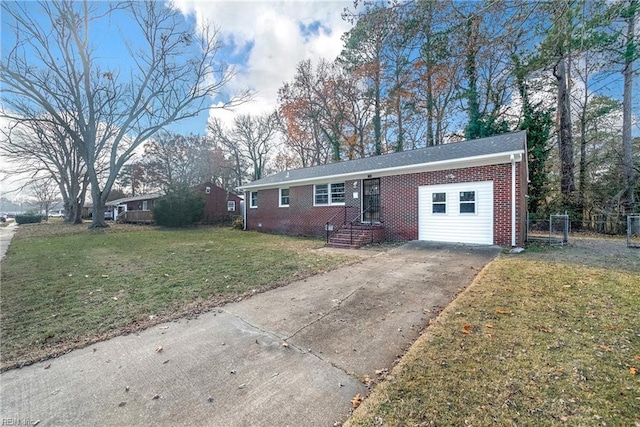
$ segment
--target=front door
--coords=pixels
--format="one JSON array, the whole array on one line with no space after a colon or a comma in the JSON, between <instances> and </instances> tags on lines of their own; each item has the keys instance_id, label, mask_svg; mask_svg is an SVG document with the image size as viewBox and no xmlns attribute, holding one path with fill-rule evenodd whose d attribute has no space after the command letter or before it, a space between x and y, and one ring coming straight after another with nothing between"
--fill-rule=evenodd
<instances>
[{"instance_id":1,"label":"front door","mask_svg":"<svg viewBox=\"0 0 640 427\"><path fill-rule=\"evenodd\" d=\"M362 220L363 222L376 223L380 222L380 178L374 178L372 179L367 179L363 180L363 193Z\"/></svg>"}]
</instances>

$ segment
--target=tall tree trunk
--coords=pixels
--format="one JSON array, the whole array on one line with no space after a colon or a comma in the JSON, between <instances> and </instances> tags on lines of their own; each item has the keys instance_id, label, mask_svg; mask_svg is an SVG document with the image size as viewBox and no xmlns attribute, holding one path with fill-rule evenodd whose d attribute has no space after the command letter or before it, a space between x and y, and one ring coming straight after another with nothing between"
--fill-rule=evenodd
<instances>
[{"instance_id":1,"label":"tall tree trunk","mask_svg":"<svg viewBox=\"0 0 640 427\"><path fill-rule=\"evenodd\" d=\"M581 114L580 122L581 124L580 147L579 179L578 198L579 206L584 213L586 203L585 199L586 187L586 174L587 154L586 149L587 145L586 130L586 103ZM585 95L585 103L586 101L587 95ZM587 94L586 89L584 94Z\"/></svg>"},{"instance_id":2,"label":"tall tree trunk","mask_svg":"<svg viewBox=\"0 0 640 427\"><path fill-rule=\"evenodd\" d=\"M403 113L401 103L401 96L398 90L395 105L396 113L398 120L398 136L397 143L395 149L396 152L400 152L404 150L404 144Z\"/></svg>"},{"instance_id":3,"label":"tall tree trunk","mask_svg":"<svg viewBox=\"0 0 640 427\"><path fill-rule=\"evenodd\" d=\"M466 139L474 139L482 136L480 117L480 108L478 98L478 94L477 83L478 77L476 65L476 57L478 50L476 36L477 38L476 17L471 15L467 20L466 37L467 46L465 71L468 82L468 86L466 94L469 120L465 133Z\"/></svg>"},{"instance_id":4,"label":"tall tree trunk","mask_svg":"<svg viewBox=\"0 0 640 427\"><path fill-rule=\"evenodd\" d=\"M634 42L635 32L635 22L639 5L637 0L631 0L628 8L627 25L627 33L625 51L623 75L624 79L623 100L622 158L623 180L623 184L625 191L623 206L627 213L632 212L635 206L635 190L634 192L635 181L633 164L632 141L631 135L632 107L632 103L633 65L637 47Z\"/></svg>"},{"instance_id":5,"label":"tall tree trunk","mask_svg":"<svg viewBox=\"0 0 640 427\"><path fill-rule=\"evenodd\" d=\"M427 146L431 146L436 145L436 141L434 137L433 123L433 119L434 115L433 112L434 108L433 103L433 88L431 72L431 60L427 65L428 69L426 78L427 90L426 98L427 122Z\"/></svg>"},{"instance_id":6,"label":"tall tree trunk","mask_svg":"<svg viewBox=\"0 0 640 427\"><path fill-rule=\"evenodd\" d=\"M574 163L570 108L570 102L567 83L566 65L564 56L559 58L554 70L554 76L556 77L558 86L557 106L558 112L558 143L560 163L561 181L561 193L567 197L571 196L575 190L574 175Z\"/></svg>"},{"instance_id":7,"label":"tall tree trunk","mask_svg":"<svg viewBox=\"0 0 640 427\"><path fill-rule=\"evenodd\" d=\"M579 172L578 203L583 220L583 226L585 226L586 206L586 202L585 198L587 174L586 175L587 155L587 139L586 135L587 131L587 108L589 100L588 79L588 68L587 64L588 58L585 58L584 82L585 84L584 96L581 114L580 115L580 129L581 133L580 138L580 155Z\"/></svg>"},{"instance_id":8,"label":"tall tree trunk","mask_svg":"<svg viewBox=\"0 0 640 427\"><path fill-rule=\"evenodd\" d=\"M375 144L374 149L374 155L382 155L381 130L381 108L380 103L381 81L381 62L378 55L377 62L375 65L374 88L375 93L374 100L374 117L373 119Z\"/></svg>"}]
</instances>

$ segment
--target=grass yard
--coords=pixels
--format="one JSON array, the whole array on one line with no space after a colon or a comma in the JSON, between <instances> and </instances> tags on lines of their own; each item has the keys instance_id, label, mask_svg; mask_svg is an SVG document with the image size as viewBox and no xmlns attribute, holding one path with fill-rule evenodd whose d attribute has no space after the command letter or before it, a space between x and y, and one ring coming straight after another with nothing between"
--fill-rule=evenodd
<instances>
[{"instance_id":1,"label":"grass yard","mask_svg":"<svg viewBox=\"0 0 640 427\"><path fill-rule=\"evenodd\" d=\"M200 312L214 306L348 263L351 259L344 256L315 251L324 245L321 240L296 238L212 227L183 230L171 230L148 227L116 225L104 230L88 231L85 224L75 226L59 223L20 226L1 265L0 324L1 369L6 369L39 360L97 340L136 330L162 321Z\"/></svg>"},{"instance_id":2,"label":"grass yard","mask_svg":"<svg viewBox=\"0 0 640 427\"><path fill-rule=\"evenodd\" d=\"M629 261L600 268L573 262L583 248L538 248L520 255L502 255L485 269L471 286L443 311L395 368L352 415L345 426L468 426L507 425L640 426L640 287L639 252L632 252L619 242ZM593 260L608 256L608 249L598 243Z\"/></svg>"}]
</instances>

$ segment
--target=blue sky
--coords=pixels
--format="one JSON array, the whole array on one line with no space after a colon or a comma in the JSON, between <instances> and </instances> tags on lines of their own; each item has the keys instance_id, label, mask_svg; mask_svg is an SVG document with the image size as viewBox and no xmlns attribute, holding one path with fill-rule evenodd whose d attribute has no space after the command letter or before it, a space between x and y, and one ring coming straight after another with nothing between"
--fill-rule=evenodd
<instances>
[{"instance_id":1,"label":"blue sky","mask_svg":"<svg viewBox=\"0 0 640 427\"><path fill-rule=\"evenodd\" d=\"M223 45L219 59L235 67L236 75L227 88L232 93L250 88L256 93L253 101L240 106L233 111L225 111L214 108L196 118L183 121L172 126L171 130L182 133L204 134L209 117L217 117L229 123L237 113L248 113L257 114L271 111L276 107L278 90L284 82L293 79L296 65L307 58L316 61L321 58L334 59L342 49L342 35L351 28L351 24L342 19L344 9L353 7L353 0L311 0L303 1L241 0L237 1L201 0L173 0L172 5L183 14L188 22L200 29L205 21L217 28ZM98 56L107 63L118 68L127 68L128 56L120 54L124 46L114 43L113 34L122 35L126 40L132 26L121 20L121 13L118 19L95 26L93 41L98 49ZM9 33L3 16L1 37L3 49L12 44L13 36ZM35 11L39 9L36 3L27 1L24 6L33 11L33 19L45 19ZM633 128L634 135L638 135L639 129L637 123ZM101 7L106 3L94 2L94 6ZM640 99L635 84L636 100ZM635 101L634 108L639 104Z\"/></svg>"},{"instance_id":2,"label":"blue sky","mask_svg":"<svg viewBox=\"0 0 640 427\"><path fill-rule=\"evenodd\" d=\"M224 45L222 58L235 67L236 75L230 86L231 91L239 91L250 87L256 95L253 101L239 107L233 112L213 110L208 115L229 122L236 113L262 113L275 109L277 101L277 92L284 82L293 79L296 64L305 59L316 61L322 57L332 60L339 54L342 48L341 37L352 25L342 19L341 15L345 7L352 7L352 1L268 1L211 1L175 0L173 5L190 19L195 19L196 23L210 22L219 29L219 34ZM207 116L176 125L177 130L198 133L204 133Z\"/></svg>"},{"instance_id":3,"label":"blue sky","mask_svg":"<svg viewBox=\"0 0 640 427\"><path fill-rule=\"evenodd\" d=\"M345 7L352 7L352 1L279 1L261 0L257 1L175 0L172 6L180 11L190 23L195 23L198 29L206 21L218 29L223 46L217 59L233 66L237 74L227 89L233 92L251 88L256 94L255 100L239 108L239 112L260 113L275 108L277 99L277 90L283 82L293 77L296 64L305 59L317 60L322 57L333 59L339 54L342 44L340 36L352 26L340 17ZM125 39L135 40L136 34L130 29L135 26L123 21L125 14L115 14L112 20L102 20L91 27L91 39L96 48L96 57L113 68L127 70L128 54L122 54L125 48L118 40ZM205 133L208 113L200 117L173 125L174 130L184 132ZM6 25L6 17L2 17L2 45L4 49L13 45L15 38ZM37 3L28 1L22 3L34 20L46 19ZM210 114L228 120L233 114L213 110ZM107 3L94 2L92 6L100 8Z\"/></svg>"},{"instance_id":4,"label":"blue sky","mask_svg":"<svg viewBox=\"0 0 640 427\"><path fill-rule=\"evenodd\" d=\"M234 67L236 75L227 88L232 93L250 89L256 94L253 100L236 108L233 112L213 108L195 118L182 121L171 126L171 130L182 133L205 134L208 117L217 117L229 123L237 113L258 114L274 110L277 103L277 92L284 82L293 79L296 64L305 59L316 61L321 58L334 59L342 49L341 35L351 28L351 24L343 20L341 15L345 8L354 6L352 1L319 0L297 1L282 1L260 0L255 1L173 0L172 5L183 14L188 22L200 29L205 21L217 28L223 45L218 59ZM92 40L96 48L96 55L113 69L125 70L131 64L128 55L122 53L125 48L118 39L131 39L133 26L122 20L123 14L118 14L116 18L91 26ZM6 24L7 17L3 14L0 38L2 49L6 49L14 44L15 38ZM35 1L20 2L27 10L33 20L47 19ZM3 179L1 193L16 186ZM99 8L105 6L106 2L95 2L91 5ZM0 158L0 170L4 167L4 162Z\"/></svg>"}]
</instances>

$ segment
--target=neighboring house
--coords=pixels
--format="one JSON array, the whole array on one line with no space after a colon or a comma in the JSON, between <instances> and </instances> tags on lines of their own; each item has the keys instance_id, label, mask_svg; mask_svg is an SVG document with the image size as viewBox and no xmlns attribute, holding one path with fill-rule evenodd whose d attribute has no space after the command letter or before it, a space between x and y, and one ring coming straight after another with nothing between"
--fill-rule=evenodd
<instances>
[{"instance_id":1,"label":"neighboring house","mask_svg":"<svg viewBox=\"0 0 640 427\"><path fill-rule=\"evenodd\" d=\"M194 190L201 195L205 203L204 211L202 222L208 224L222 222L241 215L241 198L211 183L204 183L194 187ZM118 199L107 203L107 205L112 206L117 213L117 220L120 222L133 223L153 223L152 211L156 200L160 198L163 194L157 193L150 194Z\"/></svg>"},{"instance_id":2,"label":"neighboring house","mask_svg":"<svg viewBox=\"0 0 640 427\"><path fill-rule=\"evenodd\" d=\"M209 182L198 185L195 188L199 194L201 194L205 202L205 210L202 222L210 224L225 221L242 214L242 199L235 194L227 191Z\"/></svg>"},{"instance_id":3,"label":"neighboring house","mask_svg":"<svg viewBox=\"0 0 640 427\"><path fill-rule=\"evenodd\" d=\"M85 203L82 209L82 219L91 219L93 215L93 206L91 202L87 202L89 203ZM110 219L108 220L114 219L114 207L110 205L110 202L107 202L105 209L103 214L105 219Z\"/></svg>"},{"instance_id":4,"label":"neighboring house","mask_svg":"<svg viewBox=\"0 0 640 427\"><path fill-rule=\"evenodd\" d=\"M244 221L245 229L297 235L332 236L334 246L358 246L366 241L396 241L419 240L476 244L523 245L526 216L527 166L526 131L479 139L282 172L241 186L247 202ZM345 241L345 230L349 230L350 240Z\"/></svg>"},{"instance_id":5,"label":"neighboring house","mask_svg":"<svg viewBox=\"0 0 640 427\"><path fill-rule=\"evenodd\" d=\"M115 214L115 218L118 222L144 224L149 224L153 222L152 211L155 201L162 196L160 193L153 193L151 194L129 197L118 199L106 203L106 205L112 208Z\"/></svg>"}]
</instances>

